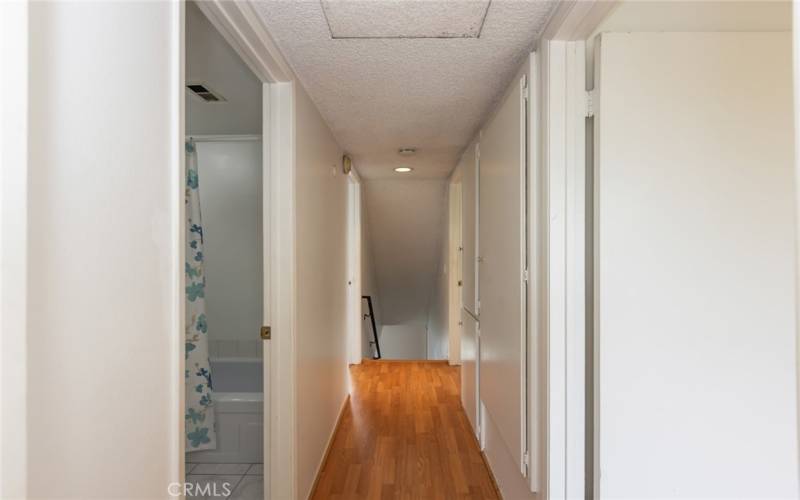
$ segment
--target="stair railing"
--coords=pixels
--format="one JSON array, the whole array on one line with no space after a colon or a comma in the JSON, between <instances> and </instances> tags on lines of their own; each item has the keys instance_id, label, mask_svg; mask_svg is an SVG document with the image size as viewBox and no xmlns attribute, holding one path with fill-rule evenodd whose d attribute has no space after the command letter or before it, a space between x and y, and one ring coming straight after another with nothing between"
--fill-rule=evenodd
<instances>
[{"instance_id":1,"label":"stair railing","mask_svg":"<svg viewBox=\"0 0 800 500\"><path fill-rule=\"evenodd\" d=\"M368 316L370 319L373 332L373 336L374 340L369 343L375 345L376 354L372 359L381 359L381 354L377 332L376 324L372 300L370 296L366 296L362 296L362 299L367 299L369 313L364 315L365 320Z\"/></svg>"}]
</instances>

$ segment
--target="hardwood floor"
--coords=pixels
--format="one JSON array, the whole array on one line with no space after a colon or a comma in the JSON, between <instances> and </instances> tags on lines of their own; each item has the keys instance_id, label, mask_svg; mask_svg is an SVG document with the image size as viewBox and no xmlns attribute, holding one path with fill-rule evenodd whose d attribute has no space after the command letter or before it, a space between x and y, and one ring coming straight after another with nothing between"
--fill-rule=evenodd
<instances>
[{"instance_id":1,"label":"hardwood floor","mask_svg":"<svg viewBox=\"0 0 800 500\"><path fill-rule=\"evenodd\" d=\"M460 381L459 368L436 362L366 361L360 365L351 366L353 393L341 420L312 499L453 499L457 498L494 499L498 496L460 403L459 390Z\"/></svg>"}]
</instances>

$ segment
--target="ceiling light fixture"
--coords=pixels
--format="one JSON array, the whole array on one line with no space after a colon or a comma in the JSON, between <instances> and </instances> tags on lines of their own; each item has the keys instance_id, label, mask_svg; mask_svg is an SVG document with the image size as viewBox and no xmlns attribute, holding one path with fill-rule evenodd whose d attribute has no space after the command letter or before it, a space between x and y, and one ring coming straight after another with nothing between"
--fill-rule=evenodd
<instances>
[{"instance_id":1,"label":"ceiling light fixture","mask_svg":"<svg viewBox=\"0 0 800 500\"><path fill-rule=\"evenodd\" d=\"M398 150L398 154L402 156L411 156L415 154L416 152L416 148L406 147L408 148L401 148Z\"/></svg>"},{"instance_id":2,"label":"ceiling light fixture","mask_svg":"<svg viewBox=\"0 0 800 500\"><path fill-rule=\"evenodd\" d=\"M394 168L394 171L400 173L408 173L412 171L413 169L410 167L404 166L400 166L402 167L398 167Z\"/></svg>"}]
</instances>

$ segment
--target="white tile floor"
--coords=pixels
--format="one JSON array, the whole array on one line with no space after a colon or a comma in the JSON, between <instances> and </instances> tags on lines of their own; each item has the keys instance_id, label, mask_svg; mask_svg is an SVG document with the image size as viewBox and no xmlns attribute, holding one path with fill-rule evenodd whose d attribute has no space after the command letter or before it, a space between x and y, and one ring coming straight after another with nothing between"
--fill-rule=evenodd
<instances>
[{"instance_id":1,"label":"white tile floor","mask_svg":"<svg viewBox=\"0 0 800 500\"><path fill-rule=\"evenodd\" d=\"M192 492L187 492L187 498L226 500L263 500L263 464L259 463L253 464L198 464L186 463L186 482L195 486Z\"/></svg>"}]
</instances>

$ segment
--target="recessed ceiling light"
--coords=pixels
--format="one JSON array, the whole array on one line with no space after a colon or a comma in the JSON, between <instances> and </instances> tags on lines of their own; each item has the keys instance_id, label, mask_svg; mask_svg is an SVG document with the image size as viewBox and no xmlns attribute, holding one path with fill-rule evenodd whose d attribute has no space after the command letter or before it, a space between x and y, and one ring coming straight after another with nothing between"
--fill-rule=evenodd
<instances>
[{"instance_id":1,"label":"recessed ceiling light","mask_svg":"<svg viewBox=\"0 0 800 500\"><path fill-rule=\"evenodd\" d=\"M402 156L411 156L415 154L416 152L416 148L408 147L406 148L401 148L398 150L398 154Z\"/></svg>"},{"instance_id":2,"label":"recessed ceiling light","mask_svg":"<svg viewBox=\"0 0 800 500\"><path fill-rule=\"evenodd\" d=\"M403 166L402 167L398 167L394 168L394 171L400 173L407 173L412 171L413 170L411 167Z\"/></svg>"}]
</instances>

